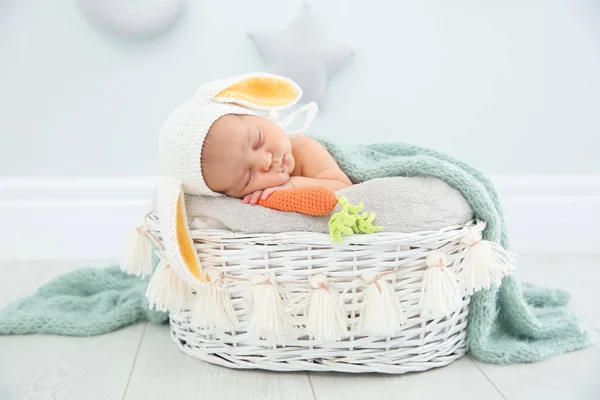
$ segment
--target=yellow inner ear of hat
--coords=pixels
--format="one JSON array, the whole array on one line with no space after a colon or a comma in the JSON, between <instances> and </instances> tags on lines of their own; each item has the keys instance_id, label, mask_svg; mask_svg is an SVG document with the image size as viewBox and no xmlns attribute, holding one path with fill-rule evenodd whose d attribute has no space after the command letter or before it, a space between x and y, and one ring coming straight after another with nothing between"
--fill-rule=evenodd
<instances>
[{"instance_id":1,"label":"yellow inner ear of hat","mask_svg":"<svg viewBox=\"0 0 600 400\"><path fill-rule=\"evenodd\" d=\"M268 107L281 106L288 104L297 99L299 93L297 88L285 81L273 78L263 77L257 77L244 80L225 89L215 96L217 98L227 98L238 99L246 101L256 105Z\"/></svg>"},{"instance_id":2,"label":"yellow inner ear of hat","mask_svg":"<svg viewBox=\"0 0 600 400\"><path fill-rule=\"evenodd\" d=\"M186 266L190 272L198 281L203 282L204 280L201 274L199 262L196 254L186 221L184 209L182 201L182 197L180 194L177 205L176 228L177 241L180 253Z\"/></svg>"}]
</instances>

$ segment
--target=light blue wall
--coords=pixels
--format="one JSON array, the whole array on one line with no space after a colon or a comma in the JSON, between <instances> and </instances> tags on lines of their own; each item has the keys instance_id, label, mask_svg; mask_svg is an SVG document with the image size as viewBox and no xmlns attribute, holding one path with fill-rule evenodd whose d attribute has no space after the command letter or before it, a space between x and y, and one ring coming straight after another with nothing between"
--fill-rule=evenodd
<instances>
[{"instance_id":1,"label":"light blue wall","mask_svg":"<svg viewBox=\"0 0 600 400\"><path fill-rule=\"evenodd\" d=\"M354 61L331 80L327 103L315 126L315 133L353 142L376 140L403 140L448 151L493 174L566 173L600 173L600 3L595 0L500 0L344 1L320 0L312 4L328 35L351 46L355 52ZM155 147L160 126L173 105L192 93L198 83L221 76L263 69L262 61L246 35L247 30L285 27L297 13L300 0L194 0L178 25L164 37L144 43L125 42L99 31L80 14L75 1L5 0L0 1L0 175L71 176L156 175L158 171Z\"/></svg>"}]
</instances>

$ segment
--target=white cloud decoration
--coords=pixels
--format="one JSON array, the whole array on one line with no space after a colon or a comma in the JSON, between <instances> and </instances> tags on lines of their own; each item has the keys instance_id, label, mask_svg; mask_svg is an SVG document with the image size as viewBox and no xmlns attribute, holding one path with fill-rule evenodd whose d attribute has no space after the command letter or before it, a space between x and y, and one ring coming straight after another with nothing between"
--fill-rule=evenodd
<instances>
[{"instance_id":1,"label":"white cloud decoration","mask_svg":"<svg viewBox=\"0 0 600 400\"><path fill-rule=\"evenodd\" d=\"M187 5L187 0L164 0L148 2L127 0L78 0L79 6L84 15L96 25L119 36L135 39L146 39L160 35L172 27Z\"/></svg>"}]
</instances>

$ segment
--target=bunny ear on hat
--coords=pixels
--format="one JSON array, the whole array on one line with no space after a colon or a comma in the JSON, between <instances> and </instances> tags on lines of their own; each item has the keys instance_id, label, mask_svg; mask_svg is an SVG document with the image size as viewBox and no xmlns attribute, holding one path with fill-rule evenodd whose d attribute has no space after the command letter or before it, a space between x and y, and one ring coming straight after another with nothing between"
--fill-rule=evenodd
<instances>
[{"instance_id":1,"label":"bunny ear on hat","mask_svg":"<svg viewBox=\"0 0 600 400\"><path fill-rule=\"evenodd\" d=\"M275 122L278 111L291 107L297 103L302 96L302 89L292 80L278 75L263 73L252 73L238 76L228 79L211 82L198 88L195 98L202 99L209 99L217 103L226 103L238 105L252 110L271 111L270 119ZM300 134L307 130L318 112L318 105L314 102L310 102L293 113L280 123L280 127L286 130L299 115L306 113L305 121L302 128L287 134L294 135Z\"/></svg>"},{"instance_id":2,"label":"bunny ear on hat","mask_svg":"<svg viewBox=\"0 0 600 400\"><path fill-rule=\"evenodd\" d=\"M173 179L165 179L158 185L157 196L157 211L159 215L163 244L165 247L165 252L175 273L189 285L195 287L204 282L201 265L197 255L189 229L185 206L185 200L181 182Z\"/></svg>"},{"instance_id":3,"label":"bunny ear on hat","mask_svg":"<svg viewBox=\"0 0 600 400\"><path fill-rule=\"evenodd\" d=\"M156 198L156 211L160 220L160 230L165 253L160 255L161 261L157 267L149 283L146 293L150 307L163 311L176 312L191 308L193 299L192 289L199 289L205 284L206 279L189 230L185 206L185 200L181 182L174 179L164 179L157 185Z\"/></svg>"},{"instance_id":4,"label":"bunny ear on hat","mask_svg":"<svg viewBox=\"0 0 600 400\"><path fill-rule=\"evenodd\" d=\"M196 98L209 98L213 101L219 103L229 103L234 104L254 110L270 111L273 110L282 110L290 107L297 103L302 96L302 90L295 82L290 79L277 75L262 73L253 73L241 75L227 79L210 82L199 87L196 93Z\"/></svg>"}]
</instances>

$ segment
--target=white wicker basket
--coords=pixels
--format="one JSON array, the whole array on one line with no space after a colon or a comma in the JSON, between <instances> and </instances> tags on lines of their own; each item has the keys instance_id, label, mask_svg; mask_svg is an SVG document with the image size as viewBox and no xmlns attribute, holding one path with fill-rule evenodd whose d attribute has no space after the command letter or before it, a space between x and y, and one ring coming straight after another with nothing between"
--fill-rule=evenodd
<instances>
[{"instance_id":1,"label":"white wicker basket","mask_svg":"<svg viewBox=\"0 0 600 400\"><path fill-rule=\"evenodd\" d=\"M449 269L460 268L460 261L463 254L460 240L471 231L482 232L485 223L472 221L468 224L450 227L437 231L410 233L380 233L345 237L343 243L330 243L328 235L313 233L243 234L220 230L190 230L203 268L217 267L229 277L228 288L240 326L236 332L224 332L211 329L202 329L192 326L190 311L170 314L171 337L183 352L197 359L232 368L296 371L300 370L319 371L400 373L425 370L446 365L462 357L466 351L466 331L469 296L465 294L460 305L448 316L440 318L423 317L419 303L428 255L438 252L446 253ZM347 336L337 341L317 341L300 328L287 338L284 346L275 346L263 339L251 336L247 331L248 316L244 300L250 276L272 274L277 282L286 287L291 296L301 295L313 276L323 274L329 278L329 287L340 295L347 318ZM386 280L400 300L406 319L401 329L389 337L367 334L358 330L362 299L365 286L360 284L360 279L370 272ZM148 230L156 240L161 241L158 219L153 215L147 219ZM302 317L302 309L297 316Z\"/></svg>"}]
</instances>

